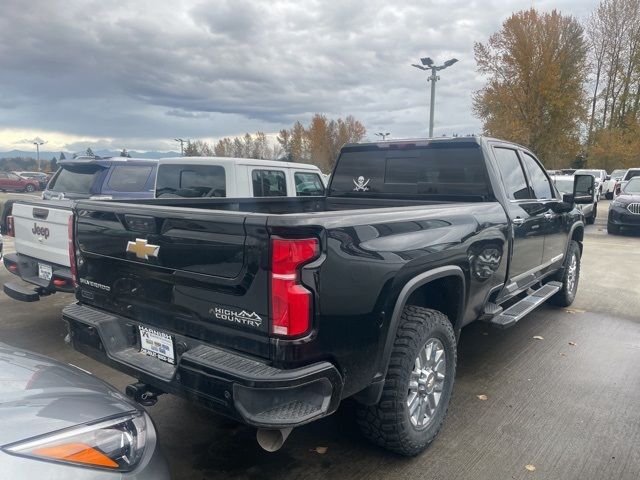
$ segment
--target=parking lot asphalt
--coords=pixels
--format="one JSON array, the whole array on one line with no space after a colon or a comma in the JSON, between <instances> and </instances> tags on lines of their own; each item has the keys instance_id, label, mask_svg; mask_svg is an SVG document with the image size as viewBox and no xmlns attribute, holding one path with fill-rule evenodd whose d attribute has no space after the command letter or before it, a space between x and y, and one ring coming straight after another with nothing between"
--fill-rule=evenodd
<instances>
[{"instance_id":1,"label":"parking lot asphalt","mask_svg":"<svg viewBox=\"0 0 640 480\"><path fill-rule=\"evenodd\" d=\"M163 395L157 405L148 409L159 431L162 445L176 479L259 478L295 479L300 478L357 479L361 478L428 479L640 479L640 234L607 235L606 231L606 208L609 202L602 202L596 224L586 228L580 285L575 303L568 309L544 306L508 330L498 331L479 321L462 330L458 371L451 407L443 429L427 452L411 459L397 457L363 441L353 422L352 405L346 402L335 415L295 430L280 452L271 454L262 451L255 442L255 430L214 415L173 396ZM80 355L67 345L60 310L74 298L60 293L30 305L12 300L0 292L0 341L48 355L81 367L123 389L133 379ZM1 267L0 284L15 278Z\"/></svg>"}]
</instances>

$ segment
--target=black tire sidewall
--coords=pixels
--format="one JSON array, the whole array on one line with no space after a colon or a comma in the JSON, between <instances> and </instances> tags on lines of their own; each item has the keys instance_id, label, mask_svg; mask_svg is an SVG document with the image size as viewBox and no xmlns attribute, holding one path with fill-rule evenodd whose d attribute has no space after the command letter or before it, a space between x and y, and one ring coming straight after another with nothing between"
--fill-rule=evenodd
<instances>
[{"instance_id":1,"label":"black tire sidewall","mask_svg":"<svg viewBox=\"0 0 640 480\"><path fill-rule=\"evenodd\" d=\"M446 415L453 388L455 376L456 344L451 345L448 333L441 325L437 324L425 330L422 335L418 335L414 346L405 360L403 383L405 387L404 392L404 397L401 396L403 389L398 392L403 399L400 406L406 427L404 429L411 444L415 444L421 449L425 448L435 437L439 431ZM417 428L412 424L406 400L410 377L414 367L416 356L431 338L438 339L444 347L446 364L446 375L442 395L437 407L435 416L425 427Z\"/></svg>"},{"instance_id":2,"label":"black tire sidewall","mask_svg":"<svg viewBox=\"0 0 640 480\"><path fill-rule=\"evenodd\" d=\"M562 279L561 277L562 286L561 290L551 298L551 303L559 306L566 307L572 304L576 296L580 278L581 266L581 253L579 245L576 241L572 240L569 246L563 269ZM577 266L575 284L572 292L567 289L568 272L573 256L576 256Z\"/></svg>"}]
</instances>

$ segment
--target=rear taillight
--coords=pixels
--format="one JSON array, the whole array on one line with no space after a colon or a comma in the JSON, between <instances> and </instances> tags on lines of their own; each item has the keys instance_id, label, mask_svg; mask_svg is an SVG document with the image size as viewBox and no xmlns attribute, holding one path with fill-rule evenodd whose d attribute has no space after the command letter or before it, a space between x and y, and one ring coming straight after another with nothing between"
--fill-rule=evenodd
<instances>
[{"instance_id":1,"label":"rear taillight","mask_svg":"<svg viewBox=\"0 0 640 480\"><path fill-rule=\"evenodd\" d=\"M74 287L78 287L78 280L76 259L76 255L74 237L74 218L75 217L71 216L68 221L68 248L70 263L70 268Z\"/></svg>"},{"instance_id":2,"label":"rear taillight","mask_svg":"<svg viewBox=\"0 0 640 480\"><path fill-rule=\"evenodd\" d=\"M295 336L303 334L309 330L311 321L312 293L299 283L299 267L317 256L319 252L319 243L317 239L291 239L273 238L271 245L272 249L271 298L272 323L271 330L273 334L284 336Z\"/></svg>"},{"instance_id":3,"label":"rear taillight","mask_svg":"<svg viewBox=\"0 0 640 480\"><path fill-rule=\"evenodd\" d=\"M15 232L14 217L10 215L11 216L7 216L6 220L7 226L7 236L11 237L15 237Z\"/></svg>"}]
</instances>

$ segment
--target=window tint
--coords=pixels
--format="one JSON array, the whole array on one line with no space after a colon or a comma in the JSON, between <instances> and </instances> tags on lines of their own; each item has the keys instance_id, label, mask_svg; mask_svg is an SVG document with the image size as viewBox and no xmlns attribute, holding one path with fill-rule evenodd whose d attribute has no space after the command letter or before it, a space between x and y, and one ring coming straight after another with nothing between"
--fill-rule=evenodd
<instances>
[{"instance_id":1,"label":"window tint","mask_svg":"<svg viewBox=\"0 0 640 480\"><path fill-rule=\"evenodd\" d=\"M275 170L253 170L252 175L254 197L287 196L286 185L286 178L284 172Z\"/></svg>"},{"instance_id":2,"label":"window tint","mask_svg":"<svg viewBox=\"0 0 640 480\"><path fill-rule=\"evenodd\" d=\"M325 192L324 184L318 174L301 172L296 172L294 175L297 196L323 196Z\"/></svg>"},{"instance_id":3,"label":"window tint","mask_svg":"<svg viewBox=\"0 0 640 480\"><path fill-rule=\"evenodd\" d=\"M533 157L523 151L523 162L528 173L531 188L536 199L549 199L555 196L552 192L549 182L543 170Z\"/></svg>"},{"instance_id":4,"label":"window tint","mask_svg":"<svg viewBox=\"0 0 640 480\"><path fill-rule=\"evenodd\" d=\"M506 192L510 199L518 200L531 198L528 189L525 176L515 150L503 148L494 148L495 155Z\"/></svg>"},{"instance_id":5,"label":"window tint","mask_svg":"<svg viewBox=\"0 0 640 480\"><path fill-rule=\"evenodd\" d=\"M401 145L395 148L380 148L369 146L360 146L344 149L339 159L335 173L332 178L331 189L331 196L349 195L354 196L378 196L382 194L389 194L395 197L426 196L435 199L448 199L464 197L470 200L485 200L493 196L486 174L486 168L482 152L478 144L469 142L452 142L442 143L434 142L426 145Z\"/></svg>"},{"instance_id":6,"label":"window tint","mask_svg":"<svg viewBox=\"0 0 640 480\"><path fill-rule=\"evenodd\" d=\"M159 166L156 183L156 197L183 197L187 198L206 197L226 197L226 179L225 170L222 166L216 165L196 165L168 164Z\"/></svg>"},{"instance_id":7,"label":"window tint","mask_svg":"<svg viewBox=\"0 0 640 480\"><path fill-rule=\"evenodd\" d=\"M626 181L637 176L640 176L640 169L636 170L629 170L625 176L624 179Z\"/></svg>"},{"instance_id":8,"label":"window tint","mask_svg":"<svg viewBox=\"0 0 640 480\"><path fill-rule=\"evenodd\" d=\"M139 192L143 191L153 169L153 166L116 166L113 170L108 182L108 187L112 190L122 192Z\"/></svg>"},{"instance_id":9,"label":"window tint","mask_svg":"<svg viewBox=\"0 0 640 480\"><path fill-rule=\"evenodd\" d=\"M91 189L97 177L105 168L96 165L69 165L59 169L57 174L49 184L48 189L55 192L85 194L87 195L91 193Z\"/></svg>"}]
</instances>

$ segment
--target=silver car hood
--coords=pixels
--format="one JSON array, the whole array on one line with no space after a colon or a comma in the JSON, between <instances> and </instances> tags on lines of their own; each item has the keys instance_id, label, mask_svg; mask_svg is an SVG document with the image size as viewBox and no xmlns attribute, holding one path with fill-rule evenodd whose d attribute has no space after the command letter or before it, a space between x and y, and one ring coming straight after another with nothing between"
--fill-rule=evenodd
<instances>
[{"instance_id":1,"label":"silver car hood","mask_svg":"<svg viewBox=\"0 0 640 480\"><path fill-rule=\"evenodd\" d=\"M23 440L85 423L94 422L103 418L134 411L138 408L123 395L107 384L81 369L0 343L0 426L0 446Z\"/></svg>"}]
</instances>

